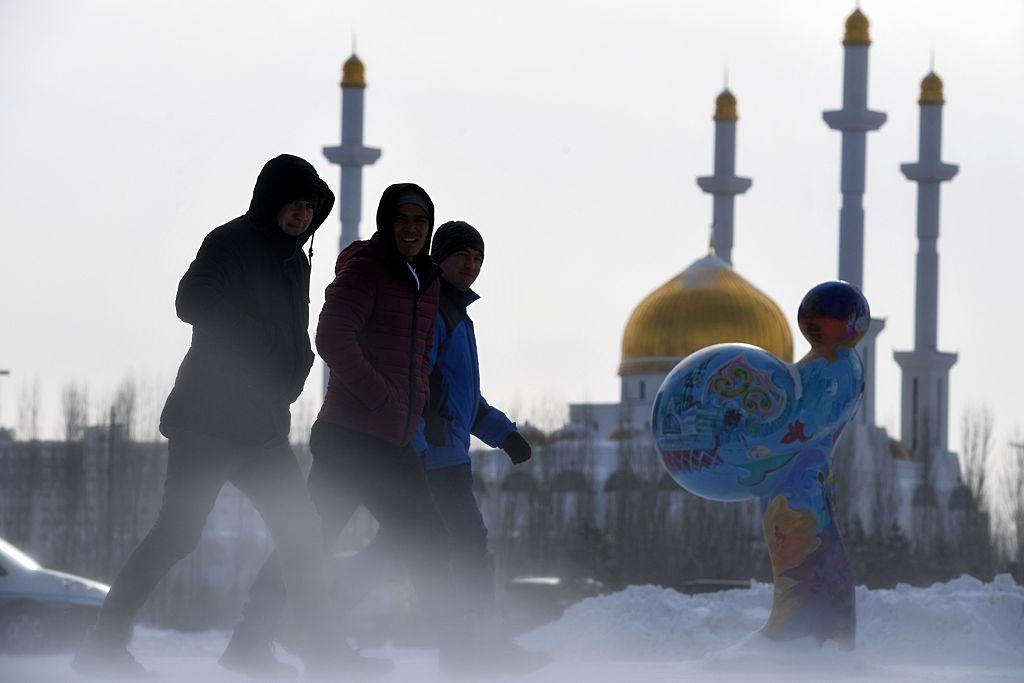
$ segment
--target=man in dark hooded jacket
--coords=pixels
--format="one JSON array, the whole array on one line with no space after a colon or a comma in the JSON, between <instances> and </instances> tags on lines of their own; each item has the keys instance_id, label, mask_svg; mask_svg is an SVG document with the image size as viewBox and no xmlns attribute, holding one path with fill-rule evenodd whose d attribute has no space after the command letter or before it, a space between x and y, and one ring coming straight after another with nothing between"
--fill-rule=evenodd
<instances>
[{"instance_id":1,"label":"man in dark hooded jacket","mask_svg":"<svg viewBox=\"0 0 1024 683\"><path fill-rule=\"evenodd\" d=\"M428 195L418 185L403 183L386 188L376 215L377 230L369 240L353 242L337 258L335 279L328 287L316 334L317 349L331 371L325 402L312 429L310 444L313 460L307 484L321 518L325 541L332 544L361 503L390 532L406 565L410 568L416 591L430 615L438 616L452 609L449 600L447 535L431 496L421 457L409 443L419 427L429 392L429 359L439 301L438 270L428 256L435 209ZM279 567L272 557L258 576L225 656L266 652L282 609Z\"/></svg>"},{"instance_id":2,"label":"man in dark hooded jacket","mask_svg":"<svg viewBox=\"0 0 1024 683\"><path fill-rule=\"evenodd\" d=\"M127 650L133 619L159 580L198 544L205 521L223 485L230 481L243 491L261 514L285 563L283 570L289 599L307 630L304 657L337 660L338 642L325 600L327 592L322 546L316 532L318 521L288 439L290 423L289 405L299 396L313 359L307 328L310 267L302 248L331 211L335 197L310 164L296 156L282 155L267 162L258 177L248 212L209 233L180 283L176 299L177 316L193 326L192 343L182 363L161 417L161 432L168 437L168 461L163 502L155 525L133 552L112 585L97 620L75 658L74 665L79 671L106 676L146 676L146 672Z\"/></svg>"}]
</instances>

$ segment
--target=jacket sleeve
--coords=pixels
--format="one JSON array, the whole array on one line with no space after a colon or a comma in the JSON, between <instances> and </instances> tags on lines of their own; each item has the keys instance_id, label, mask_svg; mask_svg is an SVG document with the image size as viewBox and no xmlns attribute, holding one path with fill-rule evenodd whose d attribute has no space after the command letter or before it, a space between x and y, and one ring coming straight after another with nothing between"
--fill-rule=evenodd
<instances>
[{"instance_id":1,"label":"jacket sleeve","mask_svg":"<svg viewBox=\"0 0 1024 683\"><path fill-rule=\"evenodd\" d=\"M444 443L443 438L445 427L445 418L443 414L443 406L445 399L443 378L438 363L438 357L447 337L445 327L439 315L435 320L433 341L429 348L427 364L429 397L420 424L422 433L424 451L431 443L439 445Z\"/></svg>"},{"instance_id":2,"label":"jacket sleeve","mask_svg":"<svg viewBox=\"0 0 1024 683\"><path fill-rule=\"evenodd\" d=\"M175 302L177 315L183 321L191 324L201 332L233 346L249 356L263 357L275 353L279 347L288 343L290 339L284 330L279 330L271 323L255 318L231 302L227 294L234 273L241 271L242 264L229 243L223 238L207 236L178 286Z\"/></svg>"},{"instance_id":3,"label":"jacket sleeve","mask_svg":"<svg viewBox=\"0 0 1024 683\"><path fill-rule=\"evenodd\" d=\"M429 444L425 434L427 422L437 411L434 402L438 397L434 394L438 391L434 383L438 349L441 342L438 337L443 334L443 327L435 318L435 328L432 336L433 342L427 345L427 372L430 380L428 384L430 394L424 410L424 416L420 418L416 431L412 438L412 446L417 453L423 453L428 450Z\"/></svg>"},{"instance_id":4,"label":"jacket sleeve","mask_svg":"<svg viewBox=\"0 0 1024 683\"><path fill-rule=\"evenodd\" d=\"M471 433L492 448L498 448L512 432L516 430L516 425L501 411L489 405L483 396L481 396Z\"/></svg>"},{"instance_id":5,"label":"jacket sleeve","mask_svg":"<svg viewBox=\"0 0 1024 683\"><path fill-rule=\"evenodd\" d=\"M371 270L372 266L366 259L354 258L343 264L337 272L334 280L326 289L324 306L320 314L316 334L316 348L334 376L338 377L347 390L371 410L381 407L388 399L389 389L386 379L372 365L359 342L359 336L373 311L376 295L375 277Z\"/></svg>"}]
</instances>

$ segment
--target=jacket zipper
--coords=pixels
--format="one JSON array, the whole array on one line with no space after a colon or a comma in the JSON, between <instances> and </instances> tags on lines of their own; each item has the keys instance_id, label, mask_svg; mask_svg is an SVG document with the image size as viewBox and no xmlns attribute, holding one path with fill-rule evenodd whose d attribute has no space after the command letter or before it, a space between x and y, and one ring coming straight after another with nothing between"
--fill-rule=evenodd
<instances>
[{"instance_id":1,"label":"jacket zipper","mask_svg":"<svg viewBox=\"0 0 1024 683\"><path fill-rule=\"evenodd\" d=\"M414 295L413 321L410 347L409 376L409 386L407 410L407 421L403 435L409 431L413 418L412 409L414 404L416 353L416 343L418 328L418 312L420 305L420 293L418 288Z\"/></svg>"}]
</instances>

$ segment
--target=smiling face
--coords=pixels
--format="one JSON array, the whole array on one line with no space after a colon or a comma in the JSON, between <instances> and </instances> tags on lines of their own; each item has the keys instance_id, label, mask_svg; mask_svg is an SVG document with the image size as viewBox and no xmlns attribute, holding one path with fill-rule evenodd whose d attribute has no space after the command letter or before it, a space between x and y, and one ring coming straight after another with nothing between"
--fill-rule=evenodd
<instances>
[{"instance_id":1,"label":"smiling face","mask_svg":"<svg viewBox=\"0 0 1024 683\"><path fill-rule=\"evenodd\" d=\"M429 228L429 218L426 211L422 207L412 204L401 204L397 209L393 222L393 228L396 246L400 254L408 261L412 261L425 245Z\"/></svg>"},{"instance_id":2,"label":"smiling face","mask_svg":"<svg viewBox=\"0 0 1024 683\"><path fill-rule=\"evenodd\" d=\"M465 247L447 256L440 264L444 280L464 292L469 290L479 275L483 261L483 254L478 250L472 247Z\"/></svg>"},{"instance_id":3,"label":"smiling face","mask_svg":"<svg viewBox=\"0 0 1024 683\"><path fill-rule=\"evenodd\" d=\"M315 213L315 207L313 203L307 200L293 200L282 205L277 215L277 224L286 235L297 237L302 234L309 228Z\"/></svg>"}]
</instances>

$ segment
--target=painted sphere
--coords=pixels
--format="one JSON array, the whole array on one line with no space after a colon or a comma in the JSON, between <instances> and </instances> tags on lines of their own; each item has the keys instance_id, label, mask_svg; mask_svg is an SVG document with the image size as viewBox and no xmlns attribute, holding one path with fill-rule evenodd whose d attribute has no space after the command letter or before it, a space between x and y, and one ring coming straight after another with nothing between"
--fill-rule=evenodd
<instances>
[{"instance_id":1,"label":"painted sphere","mask_svg":"<svg viewBox=\"0 0 1024 683\"><path fill-rule=\"evenodd\" d=\"M843 281L829 281L816 286L806 294L800 305L798 313L798 322L801 332L814 349L852 348L867 332L870 322L870 310L866 299L857 287Z\"/></svg>"},{"instance_id":2,"label":"painted sphere","mask_svg":"<svg viewBox=\"0 0 1024 683\"><path fill-rule=\"evenodd\" d=\"M775 488L788 473L790 464L804 442L816 435L806 433L805 424L793 424L798 407L796 382L792 368L763 349L746 344L722 344L705 348L688 356L670 372L656 395L652 418L652 433L666 470L679 484L692 493L715 500L734 501L761 497Z\"/></svg>"}]
</instances>

